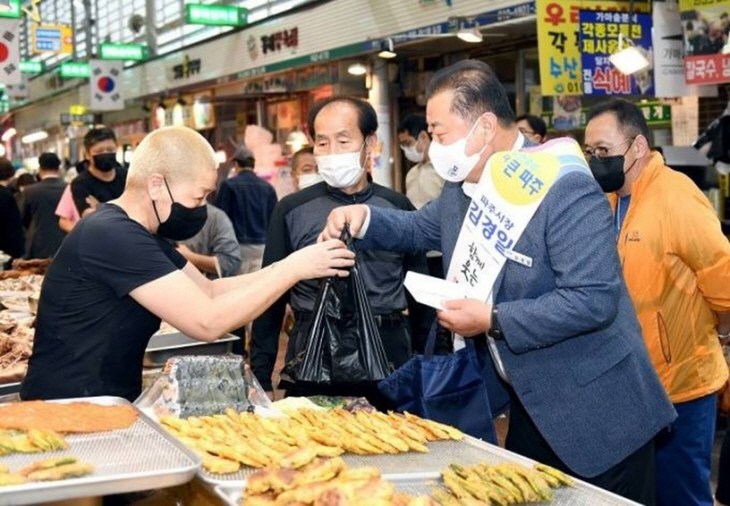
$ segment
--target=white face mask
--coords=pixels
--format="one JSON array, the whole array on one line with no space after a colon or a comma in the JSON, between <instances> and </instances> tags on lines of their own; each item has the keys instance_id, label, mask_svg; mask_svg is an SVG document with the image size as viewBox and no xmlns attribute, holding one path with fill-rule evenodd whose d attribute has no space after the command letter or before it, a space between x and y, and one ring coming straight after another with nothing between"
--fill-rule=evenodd
<instances>
[{"instance_id":1,"label":"white face mask","mask_svg":"<svg viewBox=\"0 0 730 506\"><path fill-rule=\"evenodd\" d=\"M471 171L473 170L487 146L485 145L479 152L469 156L465 153L468 141L479 123L478 119L472 127L466 137L449 145L443 145L437 142L434 137L431 143L429 151L429 156L436 172L445 180L451 182L459 182L464 181Z\"/></svg>"},{"instance_id":2,"label":"white face mask","mask_svg":"<svg viewBox=\"0 0 730 506\"><path fill-rule=\"evenodd\" d=\"M323 177L317 173L311 173L307 174L303 174L297 177L298 185L300 190L307 188L316 184L323 181Z\"/></svg>"},{"instance_id":3,"label":"white face mask","mask_svg":"<svg viewBox=\"0 0 730 506\"><path fill-rule=\"evenodd\" d=\"M320 174L326 183L332 187L341 189L351 187L359 182L365 170L361 163L360 157L362 149L356 152L317 156L315 156L316 161Z\"/></svg>"},{"instance_id":4,"label":"white face mask","mask_svg":"<svg viewBox=\"0 0 730 506\"><path fill-rule=\"evenodd\" d=\"M405 156L409 161L415 163L419 163L423 161L425 154L424 152L419 152L417 149L417 143L412 144L414 145L408 146L401 146Z\"/></svg>"}]
</instances>

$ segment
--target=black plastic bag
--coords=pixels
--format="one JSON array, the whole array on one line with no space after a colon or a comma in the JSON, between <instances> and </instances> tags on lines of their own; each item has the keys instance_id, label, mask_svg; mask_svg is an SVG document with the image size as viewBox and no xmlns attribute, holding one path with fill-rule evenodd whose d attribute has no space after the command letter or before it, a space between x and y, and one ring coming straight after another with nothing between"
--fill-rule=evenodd
<instances>
[{"instance_id":1,"label":"black plastic bag","mask_svg":"<svg viewBox=\"0 0 730 506\"><path fill-rule=\"evenodd\" d=\"M357 260L347 278L334 277L323 280L313 311L313 315L307 334L307 343L296 375L298 381L322 384L377 382L388 376L391 371L366 292ZM341 238L352 250L352 240L347 226L342 234Z\"/></svg>"}]
</instances>

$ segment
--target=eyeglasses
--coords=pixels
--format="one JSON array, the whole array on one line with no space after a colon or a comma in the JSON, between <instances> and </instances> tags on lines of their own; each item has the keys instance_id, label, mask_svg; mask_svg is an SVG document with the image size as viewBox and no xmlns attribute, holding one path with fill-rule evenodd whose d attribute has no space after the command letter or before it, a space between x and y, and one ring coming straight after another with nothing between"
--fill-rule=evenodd
<instances>
[{"instance_id":1,"label":"eyeglasses","mask_svg":"<svg viewBox=\"0 0 730 506\"><path fill-rule=\"evenodd\" d=\"M535 135L536 133L536 132L522 128L519 128L519 131L524 135Z\"/></svg>"},{"instance_id":2,"label":"eyeglasses","mask_svg":"<svg viewBox=\"0 0 730 506\"><path fill-rule=\"evenodd\" d=\"M609 156L609 152L614 149L618 147L627 143L632 143L637 137L632 137L614 145L607 147L600 146L592 149L590 148L584 148L584 154L587 160L593 157L599 158L603 158ZM629 147L624 153L624 156L628 151Z\"/></svg>"}]
</instances>

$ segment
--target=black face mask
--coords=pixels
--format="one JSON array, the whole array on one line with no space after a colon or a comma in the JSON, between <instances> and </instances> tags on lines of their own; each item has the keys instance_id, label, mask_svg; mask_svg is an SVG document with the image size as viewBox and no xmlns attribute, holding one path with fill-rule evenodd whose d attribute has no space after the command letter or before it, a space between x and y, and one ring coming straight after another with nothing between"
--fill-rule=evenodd
<instances>
[{"instance_id":1,"label":"black face mask","mask_svg":"<svg viewBox=\"0 0 730 506\"><path fill-rule=\"evenodd\" d=\"M93 158L94 167L99 170L103 172L108 172L118 167L118 163L116 159L116 153L105 153L103 154L94 155Z\"/></svg>"},{"instance_id":2,"label":"black face mask","mask_svg":"<svg viewBox=\"0 0 730 506\"><path fill-rule=\"evenodd\" d=\"M174 201L166 180L164 180L168 192L172 201L170 214L165 222L161 222L156 206L156 204L153 200L152 204L159 223L157 234L167 239L174 241L183 241L191 238L197 234L203 227L207 219L207 207L204 205L199 207L191 208L186 207L179 203Z\"/></svg>"},{"instance_id":3,"label":"black face mask","mask_svg":"<svg viewBox=\"0 0 730 506\"><path fill-rule=\"evenodd\" d=\"M606 193L616 192L624 186L625 182L626 176L633 168L637 160L634 160L628 169L624 172L625 155L631 147L630 144L623 155L601 157L593 156L589 159L588 163L591 171L602 189Z\"/></svg>"}]
</instances>

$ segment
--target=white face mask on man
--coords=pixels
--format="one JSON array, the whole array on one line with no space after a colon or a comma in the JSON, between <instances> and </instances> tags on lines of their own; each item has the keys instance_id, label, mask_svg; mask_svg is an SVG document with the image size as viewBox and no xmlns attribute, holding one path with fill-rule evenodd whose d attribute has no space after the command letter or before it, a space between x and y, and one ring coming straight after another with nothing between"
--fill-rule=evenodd
<instances>
[{"instance_id":1,"label":"white face mask on man","mask_svg":"<svg viewBox=\"0 0 730 506\"><path fill-rule=\"evenodd\" d=\"M310 173L308 174L302 174L297 177L298 186L300 190L304 189L319 183L319 182L323 181L323 177L317 173Z\"/></svg>"},{"instance_id":2,"label":"white face mask on man","mask_svg":"<svg viewBox=\"0 0 730 506\"><path fill-rule=\"evenodd\" d=\"M425 152L421 151L418 151L417 146L417 142L409 146L401 146L405 156L410 162L417 163L421 163L425 156Z\"/></svg>"},{"instance_id":3,"label":"white face mask on man","mask_svg":"<svg viewBox=\"0 0 730 506\"><path fill-rule=\"evenodd\" d=\"M365 146L364 143L362 148L355 152L315 156L316 162L318 167L319 173L327 184L335 188L341 189L351 187L357 184L360 180L365 170L361 162L361 153Z\"/></svg>"},{"instance_id":4,"label":"white face mask on man","mask_svg":"<svg viewBox=\"0 0 730 506\"><path fill-rule=\"evenodd\" d=\"M479 123L479 118L474 124L465 138L459 140L448 145L443 145L437 142L435 138L432 140L429 151L429 156L436 172L445 180L451 182L459 182L464 181L471 171L473 170L486 148L486 143L480 151L472 155L467 155L466 150L467 144L475 129Z\"/></svg>"}]
</instances>

